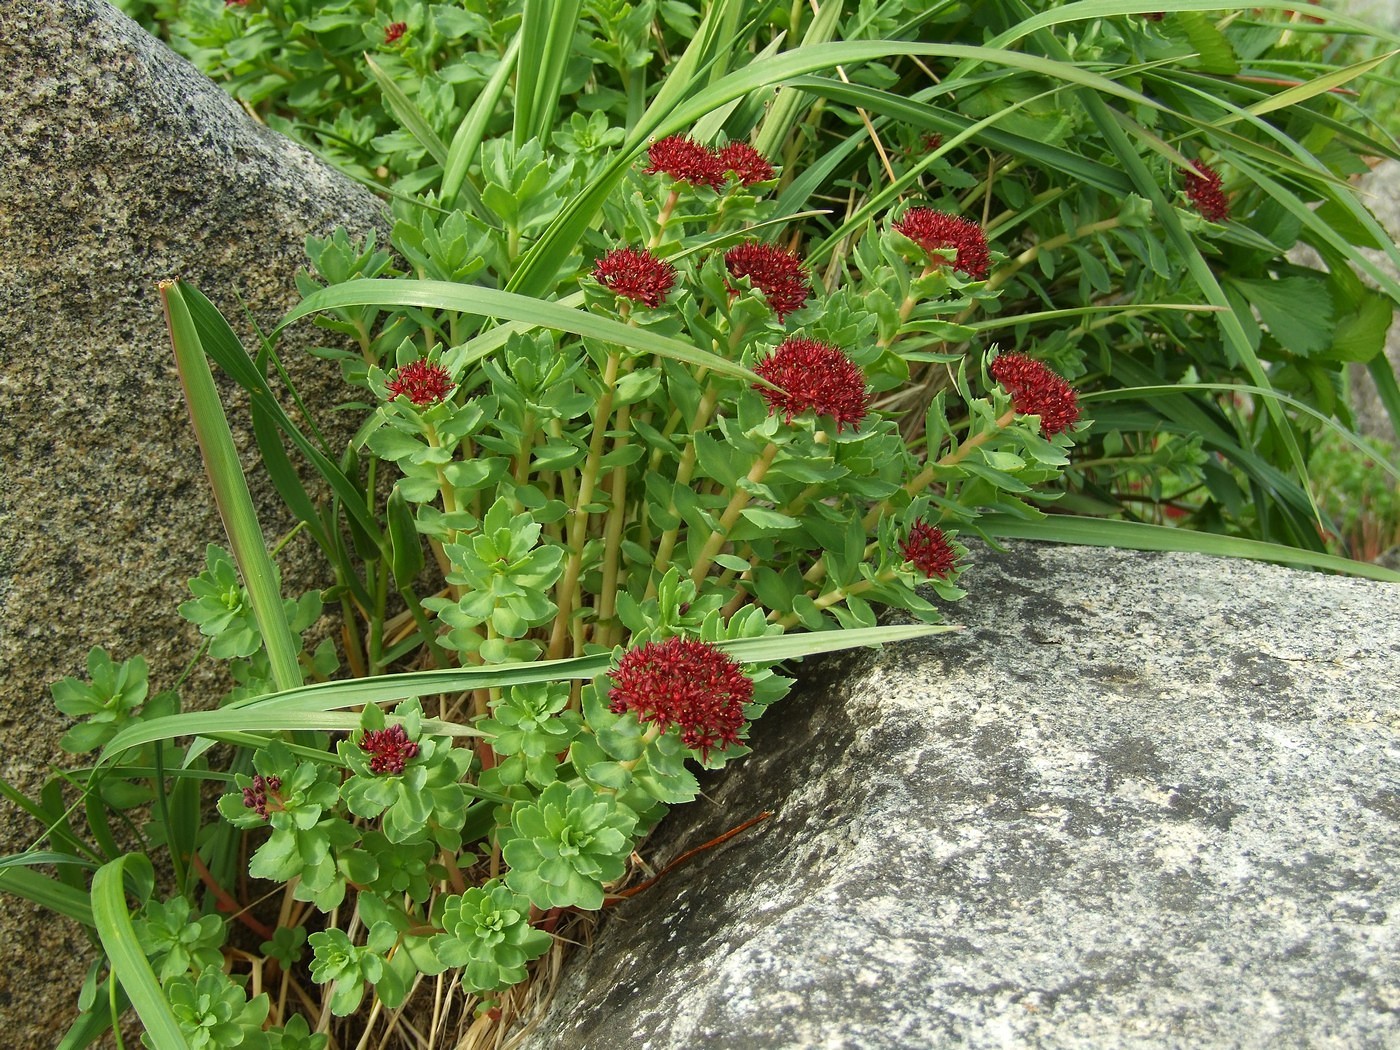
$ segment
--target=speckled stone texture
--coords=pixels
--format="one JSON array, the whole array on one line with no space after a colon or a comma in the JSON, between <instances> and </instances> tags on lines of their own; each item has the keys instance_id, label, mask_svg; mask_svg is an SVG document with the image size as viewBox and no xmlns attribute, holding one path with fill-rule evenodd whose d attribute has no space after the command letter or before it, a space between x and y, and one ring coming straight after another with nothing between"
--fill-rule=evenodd
<instances>
[{"instance_id":1,"label":"speckled stone texture","mask_svg":"<svg viewBox=\"0 0 1400 1050\"><path fill-rule=\"evenodd\" d=\"M239 296L267 326L296 301L293 273L305 263L303 239L343 224L358 234L387 229L379 201L302 150L256 124L222 90L100 0L26 0L0 7L0 423L0 775L26 791L41 783L66 723L51 708L47 686L66 674L81 673L87 648L99 643L120 657L142 652L152 659L152 683L166 686L194 651L196 633L175 615L188 578L201 570L203 545L222 537L179 391L157 295L158 280L182 275L211 297L247 338ZM71 1014L84 964L84 938L50 916L0 893L0 1007L6 1048L49 1047ZM296 351L317 337L308 325L286 355L295 376L321 405L345 398L336 367ZM0 802L0 855L29 845L39 829ZM287 528L273 493L255 477L255 490L271 533ZM308 573L307 543L288 566L289 590L322 584Z\"/></svg>"},{"instance_id":2,"label":"speckled stone texture","mask_svg":"<svg viewBox=\"0 0 1400 1050\"><path fill-rule=\"evenodd\" d=\"M688 864L608 915L592 950L571 960L552 1011L525 1043L529 1050L705 1050L1003 1048L1376 1048L1400 1046L1400 736L1400 592L1396 587L1204 557L1018 545L1005 555L978 554L963 580L971 595L949 612L966 632L825 661L754 730L754 753L705 787L710 798L673 812L644 852L658 865L767 809L773 818Z\"/></svg>"}]
</instances>

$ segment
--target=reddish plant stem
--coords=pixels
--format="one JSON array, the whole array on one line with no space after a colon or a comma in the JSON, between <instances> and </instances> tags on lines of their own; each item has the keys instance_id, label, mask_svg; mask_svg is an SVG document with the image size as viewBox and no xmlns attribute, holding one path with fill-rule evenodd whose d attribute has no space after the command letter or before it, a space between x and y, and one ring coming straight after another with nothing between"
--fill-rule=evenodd
<instances>
[{"instance_id":1,"label":"reddish plant stem","mask_svg":"<svg viewBox=\"0 0 1400 1050\"><path fill-rule=\"evenodd\" d=\"M610 895L603 903L606 908L649 888L670 872L687 862L695 856L719 845L773 815L772 811L765 811L713 839L682 854L651 878L634 886Z\"/></svg>"}]
</instances>

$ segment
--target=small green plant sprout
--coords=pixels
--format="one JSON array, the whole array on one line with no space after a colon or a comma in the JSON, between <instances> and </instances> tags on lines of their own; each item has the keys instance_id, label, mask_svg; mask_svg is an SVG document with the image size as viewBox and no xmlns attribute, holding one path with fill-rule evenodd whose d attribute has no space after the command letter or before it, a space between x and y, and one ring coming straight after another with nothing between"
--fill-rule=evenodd
<instances>
[{"instance_id":1,"label":"small green plant sprout","mask_svg":"<svg viewBox=\"0 0 1400 1050\"><path fill-rule=\"evenodd\" d=\"M263 1026L271 1006L267 992L248 998L244 989L216 966L200 971L197 976L182 974L169 980L164 987L171 1009L190 1050L269 1050L273 1044ZM151 1050L159 1050L158 1044L147 1034L141 1042Z\"/></svg>"},{"instance_id":2,"label":"small green plant sprout","mask_svg":"<svg viewBox=\"0 0 1400 1050\"><path fill-rule=\"evenodd\" d=\"M449 895L443 899L440 923L445 932L432 937L431 948L443 966L461 969L463 986L474 992L489 992L503 990L524 980L526 964L543 955L553 943L549 934L530 925L531 900L494 880L459 895Z\"/></svg>"},{"instance_id":3,"label":"small green plant sprout","mask_svg":"<svg viewBox=\"0 0 1400 1050\"><path fill-rule=\"evenodd\" d=\"M136 710L146 705L148 714L154 717L174 712L174 697L168 694L159 695L148 705L148 665L141 655L119 663L113 661L104 648L94 647L87 657L88 683L70 676L51 686L54 705L62 714L82 720L66 733L59 744L66 752L83 753L103 746L136 717Z\"/></svg>"}]
</instances>

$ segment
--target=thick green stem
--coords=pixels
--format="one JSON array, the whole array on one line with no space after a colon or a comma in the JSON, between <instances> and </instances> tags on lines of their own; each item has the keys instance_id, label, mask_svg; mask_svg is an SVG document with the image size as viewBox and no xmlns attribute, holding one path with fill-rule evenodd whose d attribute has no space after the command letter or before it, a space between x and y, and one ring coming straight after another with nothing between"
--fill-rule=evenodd
<instances>
[{"instance_id":1,"label":"thick green stem","mask_svg":"<svg viewBox=\"0 0 1400 1050\"><path fill-rule=\"evenodd\" d=\"M1058 249L1074 241L1116 228L1121 225L1121 216L1115 216L1080 227L1073 231L1068 231L1032 246L990 276L985 286L985 291L990 292L997 290L1023 268L1038 259L1041 254Z\"/></svg>"},{"instance_id":2,"label":"thick green stem","mask_svg":"<svg viewBox=\"0 0 1400 1050\"><path fill-rule=\"evenodd\" d=\"M658 541L657 551L646 595L649 598L655 595L658 582L667 572L680 529L679 523L662 534ZM707 426L718 402L719 392L711 385L702 396L689 430L690 435L696 435ZM693 437L685 449L677 469L675 484L679 486L688 486L695 467L697 454ZM675 516L678 511L673 497L668 510L668 516ZM657 469L658 464L653 462L652 469Z\"/></svg>"},{"instance_id":3,"label":"thick green stem","mask_svg":"<svg viewBox=\"0 0 1400 1050\"><path fill-rule=\"evenodd\" d=\"M707 540L691 572L691 580L698 586L707 573L714 558L728 540L729 534L752 498L751 491L736 485L736 489L720 519L718 527ZM753 486L761 483L777 454L779 446L770 442L747 475L747 479Z\"/></svg>"},{"instance_id":4,"label":"thick green stem","mask_svg":"<svg viewBox=\"0 0 1400 1050\"><path fill-rule=\"evenodd\" d=\"M594 414L588 454L580 473L578 487L568 528L569 558L556 593L557 612L550 640L549 659L559 659L563 657L577 594L590 516L586 508L592 501L606 442L608 423L611 418L621 355L615 352L608 355L605 366L600 396Z\"/></svg>"},{"instance_id":5,"label":"thick green stem","mask_svg":"<svg viewBox=\"0 0 1400 1050\"><path fill-rule=\"evenodd\" d=\"M889 582L895 579L894 570L887 570L871 580L860 580L847 587L837 587L832 590L814 598L813 603L818 610L825 610L849 597L853 597L869 591L879 584ZM775 611L768 616L769 621L778 623L786 630L795 626L800 622L800 618L795 612L781 615Z\"/></svg>"}]
</instances>

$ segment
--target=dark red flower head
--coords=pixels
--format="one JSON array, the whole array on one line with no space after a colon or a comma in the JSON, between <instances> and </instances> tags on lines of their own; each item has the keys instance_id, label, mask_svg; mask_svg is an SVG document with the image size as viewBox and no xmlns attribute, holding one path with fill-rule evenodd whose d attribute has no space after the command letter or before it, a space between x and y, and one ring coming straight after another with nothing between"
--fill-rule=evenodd
<instances>
[{"instance_id":1,"label":"dark red flower head","mask_svg":"<svg viewBox=\"0 0 1400 1050\"><path fill-rule=\"evenodd\" d=\"M396 43L403 35L407 28L406 23L402 22L394 22L385 27L385 45Z\"/></svg>"},{"instance_id":2,"label":"dark red flower head","mask_svg":"<svg viewBox=\"0 0 1400 1050\"><path fill-rule=\"evenodd\" d=\"M780 322L788 315L801 307L810 295L810 287L805 269L796 255L770 244L753 242L735 246L725 253L724 260L729 274L736 278L746 277L761 291Z\"/></svg>"},{"instance_id":3,"label":"dark red flower head","mask_svg":"<svg viewBox=\"0 0 1400 1050\"><path fill-rule=\"evenodd\" d=\"M711 749L721 750L739 741L738 731L744 723L743 708L752 700L753 684L736 661L714 646L700 641L673 637L661 642L651 642L627 652L610 676L616 685L609 691L610 711L618 714L633 712L640 721L655 723L663 732L673 724L679 726L681 742L706 757Z\"/></svg>"},{"instance_id":4,"label":"dark red flower head","mask_svg":"<svg viewBox=\"0 0 1400 1050\"><path fill-rule=\"evenodd\" d=\"M945 579L950 577L956 562L956 553L941 529L922 520L912 525L908 537L901 544L902 556L927 577Z\"/></svg>"},{"instance_id":5,"label":"dark red flower head","mask_svg":"<svg viewBox=\"0 0 1400 1050\"><path fill-rule=\"evenodd\" d=\"M742 185L747 186L768 181L774 178L774 170L770 162L754 148L746 143L734 142L724 147L717 155L725 171L734 173Z\"/></svg>"},{"instance_id":6,"label":"dark red flower head","mask_svg":"<svg viewBox=\"0 0 1400 1050\"><path fill-rule=\"evenodd\" d=\"M937 252L955 248L954 268L974 280L981 280L986 276L989 266L988 246L982 230L975 222L923 207L914 207L906 211L900 220L894 222L894 229L927 252L931 263L943 259Z\"/></svg>"},{"instance_id":7,"label":"dark red flower head","mask_svg":"<svg viewBox=\"0 0 1400 1050\"><path fill-rule=\"evenodd\" d=\"M836 347L805 338L789 338L755 366L755 374L781 388L777 390L755 386L768 401L770 413L783 412L785 422L790 423L794 415L810 409L819 415L831 416L836 422L838 433L847 423L857 427L868 409L869 398L863 372Z\"/></svg>"},{"instance_id":8,"label":"dark red flower head","mask_svg":"<svg viewBox=\"0 0 1400 1050\"><path fill-rule=\"evenodd\" d=\"M251 786L242 790L242 802L245 807L254 810L264 819L268 819L267 796L270 792L275 795L281 786L280 778L275 776L265 778L260 775L254 775Z\"/></svg>"},{"instance_id":9,"label":"dark red flower head","mask_svg":"<svg viewBox=\"0 0 1400 1050\"><path fill-rule=\"evenodd\" d=\"M424 406L442 401L456 385L450 379L447 371L441 365L424 360L418 360L399 369L397 377L386 385L390 400L400 395L407 395L414 405Z\"/></svg>"},{"instance_id":10,"label":"dark red flower head","mask_svg":"<svg viewBox=\"0 0 1400 1050\"><path fill-rule=\"evenodd\" d=\"M396 724L384 729L366 731L359 744L360 748L371 755L370 768L372 773L397 775L402 773L406 762L418 754L419 748L417 743L409 741L403 725Z\"/></svg>"},{"instance_id":11,"label":"dark red flower head","mask_svg":"<svg viewBox=\"0 0 1400 1050\"><path fill-rule=\"evenodd\" d=\"M942 137L941 133L935 132L925 132L921 134L921 143L926 151L931 152L936 151L942 144Z\"/></svg>"},{"instance_id":12,"label":"dark red flower head","mask_svg":"<svg viewBox=\"0 0 1400 1050\"><path fill-rule=\"evenodd\" d=\"M651 144L648 149L649 165L644 171L648 174L664 173L679 181L692 185L705 185L717 190L723 187L726 180L725 168L718 155L708 147L685 136L676 135L662 139Z\"/></svg>"},{"instance_id":13,"label":"dark red flower head","mask_svg":"<svg viewBox=\"0 0 1400 1050\"><path fill-rule=\"evenodd\" d=\"M676 271L670 263L656 257L645 249L621 248L609 252L598 260L592 276L606 288L618 295L654 308L663 301L673 286L676 278Z\"/></svg>"},{"instance_id":14,"label":"dark red flower head","mask_svg":"<svg viewBox=\"0 0 1400 1050\"><path fill-rule=\"evenodd\" d=\"M1016 413L1039 415L1041 432L1046 437L1065 431L1074 425L1080 415L1075 392L1066 381L1043 364L1020 354L1002 354L990 364L990 373L1011 395Z\"/></svg>"},{"instance_id":15,"label":"dark red flower head","mask_svg":"<svg viewBox=\"0 0 1400 1050\"><path fill-rule=\"evenodd\" d=\"M1183 175L1184 190L1188 198L1201 215L1209 221L1219 223L1226 221L1229 216L1229 202L1223 191L1221 176L1202 161L1196 160L1194 164L1196 173L1188 172Z\"/></svg>"}]
</instances>

